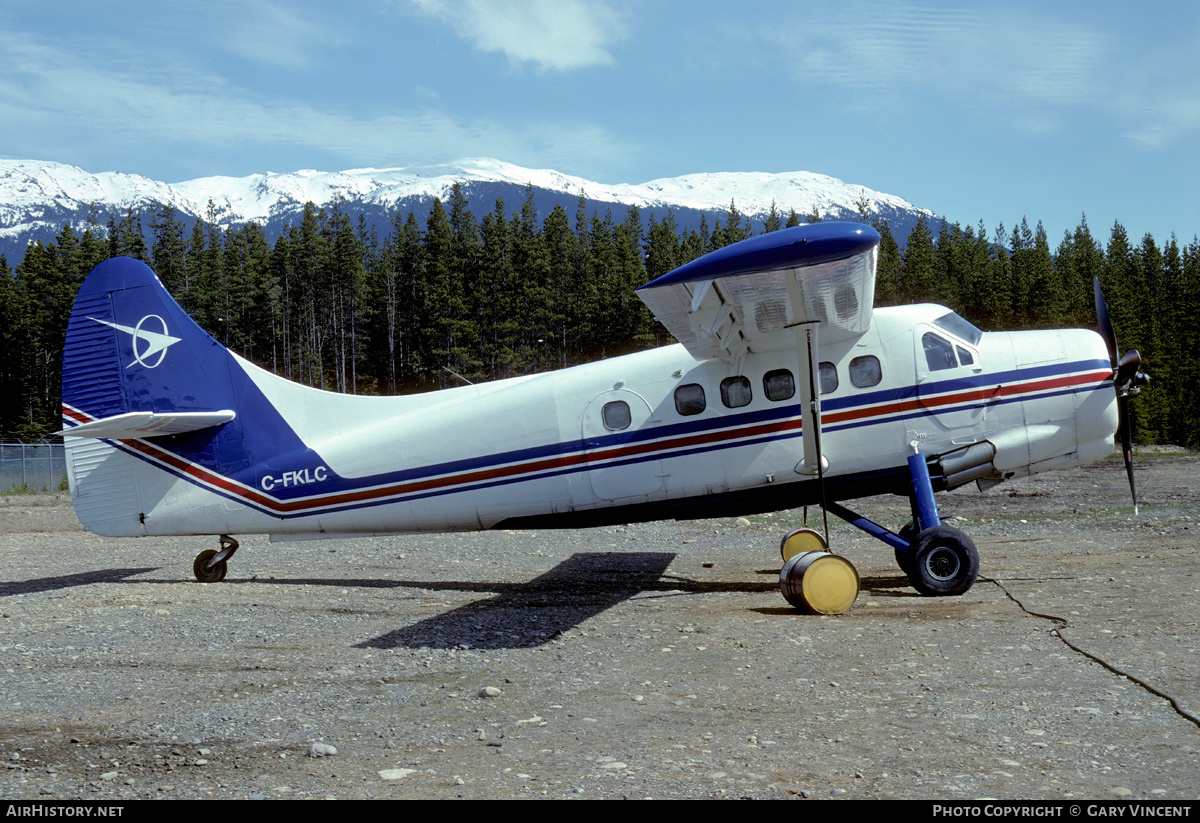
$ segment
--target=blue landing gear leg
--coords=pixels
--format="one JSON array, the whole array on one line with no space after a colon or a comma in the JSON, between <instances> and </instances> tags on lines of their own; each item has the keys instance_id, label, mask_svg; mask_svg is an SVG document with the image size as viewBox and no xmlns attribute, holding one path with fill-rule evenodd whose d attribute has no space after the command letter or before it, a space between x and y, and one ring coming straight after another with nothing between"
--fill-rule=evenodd
<instances>
[{"instance_id":1,"label":"blue landing gear leg","mask_svg":"<svg viewBox=\"0 0 1200 823\"><path fill-rule=\"evenodd\" d=\"M908 458L912 487L913 509L917 532L911 540L907 552L897 552L897 559L913 586L923 595L932 596L960 595L969 590L978 575L979 563L976 547L968 536L959 530L941 524L925 457L917 451Z\"/></svg>"},{"instance_id":2,"label":"blue landing gear leg","mask_svg":"<svg viewBox=\"0 0 1200 823\"><path fill-rule=\"evenodd\" d=\"M968 536L957 529L941 525L927 464L923 455L916 453L908 459L912 488L911 496L914 521L898 535L835 502L826 506L829 512L893 547L898 564L918 593L928 596L946 596L963 594L971 588L978 574L979 562L976 547Z\"/></svg>"}]
</instances>

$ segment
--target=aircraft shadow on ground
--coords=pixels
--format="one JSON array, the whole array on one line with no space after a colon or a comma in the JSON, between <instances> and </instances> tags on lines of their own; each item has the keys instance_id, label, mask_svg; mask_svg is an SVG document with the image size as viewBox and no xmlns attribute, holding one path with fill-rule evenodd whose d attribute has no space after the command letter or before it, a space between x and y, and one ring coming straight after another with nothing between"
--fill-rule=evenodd
<instances>
[{"instance_id":1,"label":"aircraft shadow on ground","mask_svg":"<svg viewBox=\"0 0 1200 823\"><path fill-rule=\"evenodd\" d=\"M903 574L889 577L863 577L860 581L860 590L869 590L878 596L913 597L921 596L911 588L911 583ZM905 591L894 591L897 589L905 589Z\"/></svg>"},{"instance_id":2,"label":"aircraft shadow on ground","mask_svg":"<svg viewBox=\"0 0 1200 823\"><path fill-rule=\"evenodd\" d=\"M645 591L679 588L672 582L661 579L676 555L672 553L577 553L543 574L525 583L503 585L496 588L494 596L426 619L363 643L359 647L388 648L399 646L415 648L477 648L481 649L526 648L545 644L561 633L602 612Z\"/></svg>"},{"instance_id":3,"label":"aircraft shadow on ground","mask_svg":"<svg viewBox=\"0 0 1200 823\"><path fill-rule=\"evenodd\" d=\"M0 597L41 592L102 583L125 582L128 578L158 570L156 566L141 568L107 569L68 575L33 579L24 581L8 581L0 582Z\"/></svg>"},{"instance_id":4,"label":"aircraft shadow on ground","mask_svg":"<svg viewBox=\"0 0 1200 823\"><path fill-rule=\"evenodd\" d=\"M361 648L527 648L541 645L602 612L640 594L649 593L661 596L725 593L760 593L777 589L775 582L701 581L665 574L676 555L672 553L577 553L540 576L521 583L474 581L398 580L368 578L226 579L221 586L255 583L262 585L320 585L344 588L409 588L436 591L476 592L493 596L428 618L357 645ZM103 583L179 585L194 581L173 579L130 579L160 569L156 567L99 570L71 575L0 583L0 597Z\"/></svg>"}]
</instances>

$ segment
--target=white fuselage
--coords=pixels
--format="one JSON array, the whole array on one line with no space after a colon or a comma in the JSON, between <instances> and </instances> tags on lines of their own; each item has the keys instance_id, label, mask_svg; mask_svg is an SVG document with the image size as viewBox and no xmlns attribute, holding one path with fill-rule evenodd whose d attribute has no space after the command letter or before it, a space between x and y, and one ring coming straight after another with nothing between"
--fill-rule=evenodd
<instances>
[{"instance_id":1,"label":"white fuselage","mask_svg":"<svg viewBox=\"0 0 1200 823\"><path fill-rule=\"evenodd\" d=\"M337 395L301 387L239 360L251 380L309 450L223 471L173 455L153 441L69 441L74 489L87 473L128 487L126 503L140 515L119 514L111 499L76 497L76 508L87 529L111 535L269 533L280 538L606 523L665 517L693 517L792 507L814 502L814 476L796 471L803 456L799 389L788 394L786 373L799 379L796 349L746 353L740 362L697 361L681 346L671 346L549 373L416 395L386 398ZM839 499L894 490L913 444L931 457L988 439L994 446L993 477L1001 478L1087 462L1110 452L1118 416L1105 343L1090 331L984 333L975 343L932 324L947 309L921 305L878 309L866 334L819 349L827 390L821 393L824 479ZM954 353L934 363L929 347Z\"/></svg>"}]
</instances>

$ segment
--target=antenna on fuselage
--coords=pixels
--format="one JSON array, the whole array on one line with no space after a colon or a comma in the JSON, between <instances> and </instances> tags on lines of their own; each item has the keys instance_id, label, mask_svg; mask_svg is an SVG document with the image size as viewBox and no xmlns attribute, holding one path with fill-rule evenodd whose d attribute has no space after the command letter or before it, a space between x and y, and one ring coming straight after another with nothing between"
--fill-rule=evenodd
<instances>
[{"instance_id":1,"label":"antenna on fuselage","mask_svg":"<svg viewBox=\"0 0 1200 823\"><path fill-rule=\"evenodd\" d=\"M469 385L474 385L471 381L461 375L448 367L443 366L443 369L450 373L464 382Z\"/></svg>"}]
</instances>

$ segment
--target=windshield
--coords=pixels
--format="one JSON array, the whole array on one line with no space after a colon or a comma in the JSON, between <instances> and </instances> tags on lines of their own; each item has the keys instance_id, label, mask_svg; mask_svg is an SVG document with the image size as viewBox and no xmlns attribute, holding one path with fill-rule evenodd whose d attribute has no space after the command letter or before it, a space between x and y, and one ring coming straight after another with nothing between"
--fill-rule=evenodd
<instances>
[{"instance_id":1,"label":"windshield","mask_svg":"<svg viewBox=\"0 0 1200 823\"><path fill-rule=\"evenodd\" d=\"M982 331L956 313L950 312L933 321L935 325L968 342L972 345L978 345L982 336Z\"/></svg>"}]
</instances>

